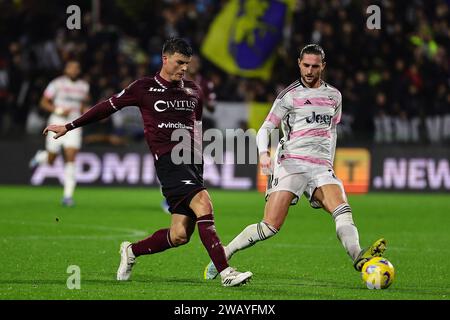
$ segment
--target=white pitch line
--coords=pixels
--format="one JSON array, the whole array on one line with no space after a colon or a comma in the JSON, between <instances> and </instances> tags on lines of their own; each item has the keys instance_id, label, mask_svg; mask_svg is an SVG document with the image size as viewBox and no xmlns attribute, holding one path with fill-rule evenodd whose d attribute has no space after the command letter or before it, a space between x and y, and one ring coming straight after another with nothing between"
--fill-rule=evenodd
<instances>
[{"instance_id":1,"label":"white pitch line","mask_svg":"<svg viewBox=\"0 0 450 320\"><path fill-rule=\"evenodd\" d=\"M66 223L61 225L64 227L73 227L82 229L86 229L117 232L121 234L113 235L109 234L104 236L94 235L66 235L68 234L51 236L47 235L23 235L1 236L2 238L13 239L28 239L32 240L39 239L79 239L83 240L102 239L112 239L130 237L142 237L148 234L148 232L141 230L126 228L111 227L107 226L96 225L78 224ZM6 220L0 220L1 223L6 223L18 225L58 226L59 227L57 222L52 223L48 222L34 222L28 221Z\"/></svg>"}]
</instances>

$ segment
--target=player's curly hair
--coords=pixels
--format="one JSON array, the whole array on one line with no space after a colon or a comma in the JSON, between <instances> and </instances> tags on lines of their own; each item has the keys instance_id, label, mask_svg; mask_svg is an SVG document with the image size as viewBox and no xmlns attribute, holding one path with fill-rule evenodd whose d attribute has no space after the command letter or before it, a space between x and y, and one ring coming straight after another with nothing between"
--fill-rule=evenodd
<instances>
[{"instance_id":1,"label":"player's curly hair","mask_svg":"<svg viewBox=\"0 0 450 320\"><path fill-rule=\"evenodd\" d=\"M186 40L181 38L172 37L168 39L167 39L164 44L162 49L162 53L165 54L172 55L176 53L179 53L185 56L190 57L193 55L193 50L191 46Z\"/></svg>"},{"instance_id":2,"label":"player's curly hair","mask_svg":"<svg viewBox=\"0 0 450 320\"><path fill-rule=\"evenodd\" d=\"M325 53L323 49L320 45L316 44L308 44L300 50L299 56L300 60L303 58L304 54L311 54L320 55L323 63L325 60Z\"/></svg>"}]
</instances>

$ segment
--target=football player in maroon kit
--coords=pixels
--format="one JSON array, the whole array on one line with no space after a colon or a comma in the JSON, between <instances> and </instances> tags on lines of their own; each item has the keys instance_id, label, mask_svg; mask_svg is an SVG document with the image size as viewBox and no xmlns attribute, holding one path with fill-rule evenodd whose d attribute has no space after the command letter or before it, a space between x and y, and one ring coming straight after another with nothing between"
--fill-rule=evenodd
<instances>
[{"instance_id":1,"label":"football player in maroon kit","mask_svg":"<svg viewBox=\"0 0 450 320\"><path fill-rule=\"evenodd\" d=\"M162 69L153 77L146 77L136 80L121 92L104 101L97 104L77 119L64 125L49 125L44 130L44 136L50 131L55 133L55 140L69 131L103 119L127 106L138 106L143 119L145 139L155 159L155 166L158 178L161 184L162 192L167 200L172 217L170 228L158 230L147 238L134 243L122 242L120 249L121 259L117 274L117 280L125 281L130 279L132 269L138 256L156 253L188 243L197 223L200 238L210 257L221 276L223 286L235 286L246 283L252 276L252 272L239 272L228 265L224 250L215 228L212 202L203 182L203 158L200 153L200 161L177 164L173 161L172 150L180 142L171 140L173 131L180 128L188 131L192 146L194 139L194 128L201 126L203 99L202 91L195 82L184 79L185 73L193 54L192 48L185 40L178 38L171 38L164 43L162 51Z\"/></svg>"}]
</instances>

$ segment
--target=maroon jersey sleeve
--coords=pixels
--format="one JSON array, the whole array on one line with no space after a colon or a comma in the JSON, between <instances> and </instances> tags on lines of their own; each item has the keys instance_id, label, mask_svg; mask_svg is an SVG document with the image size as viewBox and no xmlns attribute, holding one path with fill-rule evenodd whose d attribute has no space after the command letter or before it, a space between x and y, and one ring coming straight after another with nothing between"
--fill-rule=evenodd
<instances>
[{"instance_id":1,"label":"maroon jersey sleeve","mask_svg":"<svg viewBox=\"0 0 450 320\"><path fill-rule=\"evenodd\" d=\"M71 130L101 120L110 116L110 115L126 106L139 106L140 95L138 90L139 88L139 80L137 80L132 83L125 89L121 92L104 101L97 104L91 108L85 113L75 120L65 126L67 130Z\"/></svg>"},{"instance_id":2,"label":"maroon jersey sleeve","mask_svg":"<svg viewBox=\"0 0 450 320\"><path fill-rule=\"evenodd\" d=\"M108 100L111 104L114 109L119 110L127 106L140 106L140 100L139 87L140 83L138 79L132 83L126 88L119 93L113 96Z\"/></svg>"}]
</instances>

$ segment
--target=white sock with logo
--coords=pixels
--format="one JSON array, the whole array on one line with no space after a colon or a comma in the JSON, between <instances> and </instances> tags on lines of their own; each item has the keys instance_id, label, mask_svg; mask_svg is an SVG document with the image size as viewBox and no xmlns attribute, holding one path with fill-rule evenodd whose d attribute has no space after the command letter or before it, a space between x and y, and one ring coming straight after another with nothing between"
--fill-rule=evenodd
<instances>
[{"instance_id":1,"label":"white sock with logo","mask_svg":"<svg viewBox=\"0 0 450 320\"><path fill-rule=\"evenodd\" d=\"M353 260L357 257L361 250L359 242L359 236L358 231L354 223L352 216L352 212L350 207L347 203L343 203L334 210L332 215L334 220L336 224L336 233L338 238L342 244L345 249L347 253Z\"/></svg>"},{"instance_id":2,"label":"white sock with logo","mask_svg":"<svg viewBox=\"0 0 450 320\"><path fill-rule=\"evenodd\" d=\"M238 235L224 248L227 259L228 261L232 256L232 255L238 251L249 247L254 245L257 241L265 240L275 235L278 231L276 228L264 222L259 222L261 223L253 224L248 226Z\"/></svg>"},{"instance_id":3,"label":"white sock with logo","mask_svg":"<svg viewBox=\"0 0 450 320\"><path fill-rule=\"evenodd\" d=\"M67 162L66 164L65 162L64 173L64 198L72 198L76 184L75 167L75 166L74 162Z\"/></svg>"}]
</instances>

